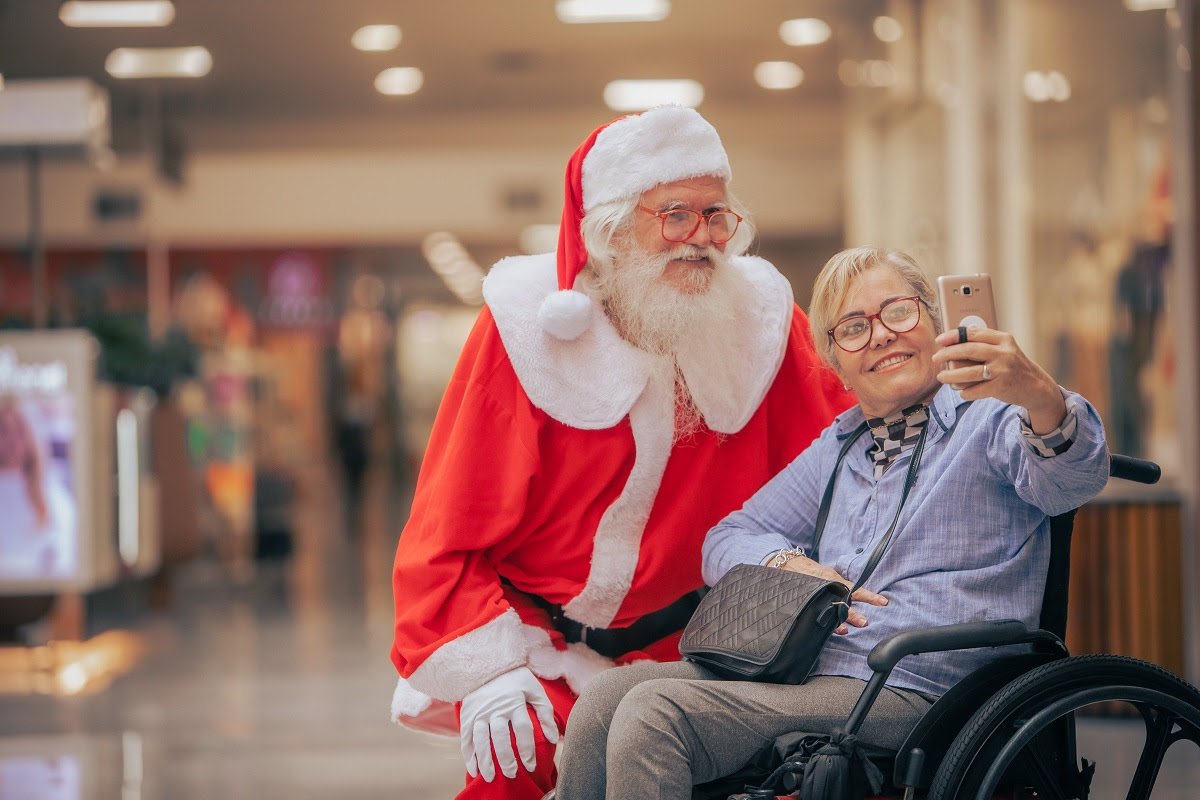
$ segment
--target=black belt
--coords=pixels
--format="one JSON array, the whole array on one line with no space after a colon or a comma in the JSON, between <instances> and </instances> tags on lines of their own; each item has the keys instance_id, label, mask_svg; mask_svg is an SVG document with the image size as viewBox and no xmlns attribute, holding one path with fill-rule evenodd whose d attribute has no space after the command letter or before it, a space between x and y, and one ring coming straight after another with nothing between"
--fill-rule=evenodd
<instances>
[{"instance_id":1,"label":"black belt","mask_svg":"<svg viewBox=\"0 0 1200 800\"><path fill-rule=\"evenodd\" d=\"M566 617L561 606L555 605L536 595L527 594L535 604L549 612L553 626L561 632L568 643L582 643L603 656L614 658L650 645L683 628L688 622L708 587L701 588L684 595L665 607L640 617L627 627L613 628L593 628Z\"/></svg>"}]
</instances>

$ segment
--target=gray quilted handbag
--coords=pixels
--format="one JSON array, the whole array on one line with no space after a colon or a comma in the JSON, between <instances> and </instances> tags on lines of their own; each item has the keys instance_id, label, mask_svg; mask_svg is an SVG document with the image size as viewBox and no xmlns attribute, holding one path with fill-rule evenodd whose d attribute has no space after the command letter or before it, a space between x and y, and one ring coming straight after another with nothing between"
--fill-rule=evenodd
<instances>
[{"instance_id":1,"label":"gray quilted handbag","mask_svg":"<svg viewBox=\"0 0 1200 800\"><path fill-rule=\"evenodd\" d=\"M881 559L893 535L919 466L929 425L925 425L913 451L900 501L887 532L880 538L856 584L850 589L843 583L778 568L746 564L734 565L704 596L682 634L679 647L682 658L701 664L723 678L787 684L801 684L808 678L830 634L847 619L851 595L864 584ZM844 442L823 495L815 524L812 560L819 558L816 553L832 501L836 477L841 464L854 441L868 429L865 421Z\"/></svg>"},{"instance_id":2,"label":"gray quilted handbag","mask_svg":"<svg viewBox=\"0 0 1200 800\"><path fill-rule=\"evenodd\" d=\"M680 642L680 652L686 659L700 664L724 678L788 684L803 683L808 677L828 637L847 618L850 590L842 583L771 567L743 564L732 567L703 598L685 629Z\"/></svg>"}]
</instances>

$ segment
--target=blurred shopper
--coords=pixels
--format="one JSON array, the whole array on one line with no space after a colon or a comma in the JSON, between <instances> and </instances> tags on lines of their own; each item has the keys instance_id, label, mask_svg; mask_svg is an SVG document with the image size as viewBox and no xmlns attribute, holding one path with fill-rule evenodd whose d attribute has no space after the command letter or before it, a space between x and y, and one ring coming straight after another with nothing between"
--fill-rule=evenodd
<instances>
[{"instance_id":1,"label":"blurred shopper","mask_svg":"<svg viewBox=\"0 0 1200 800\"><path fill-rule=\"evenodd\" d=\"M348 307L338 323L336 358L336 385L333 399L334 419L334 439L342 471L347 509L347 527L350 535L356 535L360 529L363 488L372 460L373 440L378 419L382 416L386 386L387 354L391 329L380 309L384 291L382 280L372 275L359 275L352 285Z\"/></svg>"},{"instance_id":2,"label":"blurred shopper","mask_svg":"<svg viewBox=\"0 0 1200 800\"><path fill-rule=\"evenodd\" d=\"M763 259L744 255L754 233L744 211L725 188L732 175L723 146L714 128L691 108L661 107L602 126L588 137L567 163L565 203L557 253L503 259L483 283L486 306L467 342L438 414L394 565L396 627L391 657L401 676L393 698L392 717L415 728L459 733L469 781L460 797L539 798L554 785L553 748L576 696L588 679L609 666L640 659L677 660L678 634L694 608L700 586L700 546L706 531L796 456L850 401L832 372L822 365L787 280Z\"/></svg>"},{"instance_id":3,"label":"blurred shopper","mask_svg":"<svg viewBox=\"0 0 1200 800\"><path fill-rule=\"evenodd\" d=\"M16 398L0 395L0 516L0 578L21 579L69 578L75 568L75 509L70 494L47 466L42 444Z\"/></svg>"}]
</instances>

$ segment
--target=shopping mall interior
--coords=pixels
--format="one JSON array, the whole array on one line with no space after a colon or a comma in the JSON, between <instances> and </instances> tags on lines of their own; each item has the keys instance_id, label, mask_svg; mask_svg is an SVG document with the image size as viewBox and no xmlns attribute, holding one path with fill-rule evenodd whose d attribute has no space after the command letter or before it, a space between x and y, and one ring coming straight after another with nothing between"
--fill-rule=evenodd
<instances>
[{"instance_id":1,"label":"shopping mall interior","mask_svg":"<svg viewBox=\"0 0 1200 800\"><path fill-rule=\"evenodd\" d=\"M1156 486L1111 484L1076 516L1066 642L1071 652L1128 655L1200 684L1200 337L1191 305L1198 301L1194 55L1200 36L1195 0L603 0L388 2L381 0L183 0L127 3L0 0L0 423L17 414L37 454L35 510L23 511L30 472L0 458L0 800L453 797L464 781L459 742L391 723L392 563L443 390L482 304L481 279L500 258L555 249L567 158L596 126L665 101L695 107L719 132L758 236L752 249L780 269L802 309L824 261L842 247L871 244L910 252L930 275L990 273L1001 324L1061 385L1089 397L1103 418L1111 449L1161 465ZM1079 749L1100 762L1090 798L1123 798L1153 725L1114 700L1078 712ZM1200 748L1185 740L1169 749L1152 797L1182 800L1200 795ZM49 536L12 529L51 519ZM100 19L106 5L127 16Z\"/></svg>"}]
</instances>

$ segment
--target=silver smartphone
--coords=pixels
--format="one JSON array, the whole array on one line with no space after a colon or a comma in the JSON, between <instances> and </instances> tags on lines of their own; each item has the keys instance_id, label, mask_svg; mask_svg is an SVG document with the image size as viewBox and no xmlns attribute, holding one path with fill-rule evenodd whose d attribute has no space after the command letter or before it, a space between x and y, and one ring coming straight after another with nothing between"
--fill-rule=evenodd
<instances>
[{"instance_id":1,"label":"silver smartphone","mask_svg":"<svg viewBox=\"0 0 1200 800\"><path fill-rule=\"evenodd\" d=\"M998 329L992 286L990 275L982 273L966 275L947 275L937 278L939 300L944 328L949 331L959 327L986 327L992 329ZM947 366L952 369L959 366L954 362L949 362Z\"/></svg>"}]
</instances>

